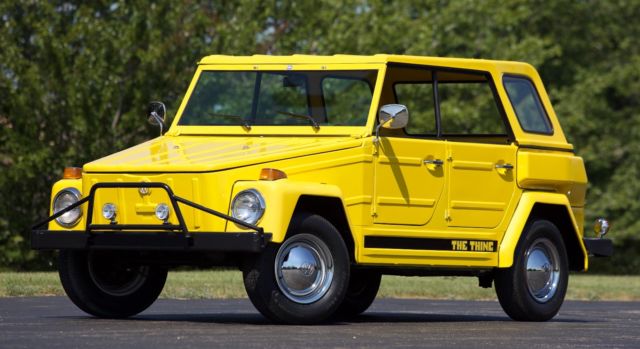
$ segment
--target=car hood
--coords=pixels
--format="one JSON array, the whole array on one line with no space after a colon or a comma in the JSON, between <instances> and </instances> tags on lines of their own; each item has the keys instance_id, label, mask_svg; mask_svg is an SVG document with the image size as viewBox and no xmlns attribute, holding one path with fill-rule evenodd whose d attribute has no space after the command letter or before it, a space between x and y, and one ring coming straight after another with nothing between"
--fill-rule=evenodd
<instances>
[{"instance_id":1,"label":"car hood","mask_svg":"<svg viewBox=\"0 0 640 349\"><path fill-rule=\"evenodd\" d=\"M94 161L84 165L83 170L87 172L120 172L124 173L139 172L208 172L251 165L302 156L356 147L362 145L362 140L349 137L261 137L257 136L247 137L221 136L217 137L207 136L162 136Z\"/></svg>"}]
</instances>

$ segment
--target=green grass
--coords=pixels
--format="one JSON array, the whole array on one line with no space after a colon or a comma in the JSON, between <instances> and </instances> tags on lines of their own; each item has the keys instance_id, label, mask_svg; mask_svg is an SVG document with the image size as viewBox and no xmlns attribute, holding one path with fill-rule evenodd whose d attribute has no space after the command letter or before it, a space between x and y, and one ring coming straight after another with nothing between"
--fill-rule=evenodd
<instances>
[{"instance_id":1,"label":"green grass","mask_svg":"<svg viewBox=\"0 0 640 349\"><path fill-rule=\"evenodd\" d=\"M378 297L441 299L495 300L495 293L493 289L485 289L478 287L477 278L453 277L413 277L385 276ZM190 299L215 298L246 298L240 271L218 270L216 271L188 271L170 272L165 288L161 296L163 298ZM613 276L582 274L571 275L567 299L572 300L601 300L640 301L640 276ZM65 295L56 273L52 272L23 273L11 272L0 272L0 297L44 296Z\"/></svg>"}]
</instances>

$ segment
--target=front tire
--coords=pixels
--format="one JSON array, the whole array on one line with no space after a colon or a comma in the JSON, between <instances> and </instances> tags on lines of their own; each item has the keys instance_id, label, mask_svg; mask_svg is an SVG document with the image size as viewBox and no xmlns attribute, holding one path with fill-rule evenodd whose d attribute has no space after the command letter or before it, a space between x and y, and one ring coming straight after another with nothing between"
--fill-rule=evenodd
<instances>
[{"instance_id":1,"label":"front tire","mask_svg":"<svg viewBox=\"0 0 640 349\"><path fill-rule=\"evenodd\" d=\"M564 243L560 232L554 224L546 220L537 220L530 224L521 238L516 249L513 266L507 269L497 269L495 280L495 288L500 303L505 312L514 320L523 321L546 321L554 317L558 312L564 300L568 284L568 258Z\"/></svg>"},{"instance_id":2,"label":"front tire","mask_svg":"<svg viewBox=\"0 0 640 349\"><path fill-rule=\"evenodd\" d=\"M123 255L119 255L112 252L100 251L75 251L61 250L59 256L59 274L64 290L74 304L87 313L97 317L108 318L126 318L137 314L148 308L157 298L163 289L168 271L164 268L127 262Z\"/></svg>"},{"instance_id":3,"label":"front tire","mask_svg":"<svg viewBox=\"0 0 640 349\"><path fill-rule=\"evenodd\" d=\"M295 324L311 324L321 322L332 316L343 300L347 291L349 276L349 258L346 246L338 231L329 221L317 215L298 216L287 239L280 245L271 244L243 270L244 285L250 300L263 315L275 322Z\"/></svg>"}]
</instances>

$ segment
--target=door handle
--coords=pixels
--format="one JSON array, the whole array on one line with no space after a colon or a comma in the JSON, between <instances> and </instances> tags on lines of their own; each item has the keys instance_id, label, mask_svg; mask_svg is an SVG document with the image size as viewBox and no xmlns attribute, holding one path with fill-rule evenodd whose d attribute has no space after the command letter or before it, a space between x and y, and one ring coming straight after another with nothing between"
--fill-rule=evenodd
<instances>
[{"instance_id":1,"label":"door handle","mask_svg":"<svg viewBox=\"0 0 640 349\"><path fill-rule=\"evenodd\" d=\"M423 161L423 163L426 165L430 165L441 166L444 164L443 160L439 159L435 159L431 160L432 159L428 159Z\"/></svg>"},{"instance_id":2,"label":"door handle","mask_svg":"<svg viewBox=\"0 0 640 349\"><path fill-rule=\"evenodd\" d=\"M509 163L504 163L506 164L496 164L495 167L497 169L502 169L511 170L515 167L513 165Z\"/></svg>"}]
</instances>

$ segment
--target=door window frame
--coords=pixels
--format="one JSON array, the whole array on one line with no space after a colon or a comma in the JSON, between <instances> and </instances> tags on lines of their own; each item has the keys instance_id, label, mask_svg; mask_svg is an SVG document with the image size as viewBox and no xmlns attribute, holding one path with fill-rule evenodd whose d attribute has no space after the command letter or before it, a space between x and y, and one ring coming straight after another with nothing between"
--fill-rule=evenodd
<instances>
[{"instance_id":1,"label":"door window frame","mask_svg":"<svg viewBox=\"0 0 640 349\"><path fill-rule=\"evenodd\" d=\"M458 140L462 138L477 138L506 137L506 144L510 144L515 141L515 137L505 110L502 100L499 95L496 86L496 82L491 72L476 70L444 67L420 65L401 63L388 63L386 74L389 74L389 68L396 67L430 71L431 73L433 87L434 111L436 127L436 135L407 134L405 127L402 130L403 135L408 138L433 138L441 140L451 139ZM485 78L491 90L498 112L505 127L506 134L443 134L441 122L440 99L438 87L438 72L446 72L459 73L480 76ZM400 80L393 82L391 88L395 103L398 103L398 97L395 88L396 84L410 84L423 83L427 81L406 81ZM475 141L479 143L496 143L483 140ZM395 136L391 134L387 136Z\"/></svg>"}]
</instances>

